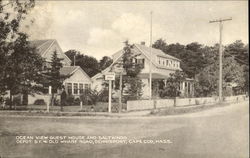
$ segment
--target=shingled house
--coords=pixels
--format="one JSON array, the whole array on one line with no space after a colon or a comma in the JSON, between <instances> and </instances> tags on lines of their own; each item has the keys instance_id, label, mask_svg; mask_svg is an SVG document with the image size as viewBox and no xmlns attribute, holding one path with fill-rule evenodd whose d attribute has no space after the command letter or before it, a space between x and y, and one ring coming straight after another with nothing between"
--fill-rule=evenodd
<instances>
[{"instance_id":1,"label":"shingled house","mask_svg":"<svg viewBox=\"0 0 250 158\"><path fill-rule=\"evenodd\" d=\"M143 92L142 98L148 98L149 96L149 71L150 61L152 61L152 65L151 69L152 75L152 80L163 80L166 85L166 79L169 77L170 73L174 73L178 70L182 71L181 67L180 69L180 64L181 60L177 58L167 54L158 49L147 47L143 41L141 44L134 44L134 46L132 50L131 49L132 53L136 55L136 59L133 62L139 63L143 65L143 69L141 71L139 75L144 85L142 90ZM118 61L122 59L123 51L123 49L112 55L113 61L113 63L107 68L100 73L92 77L93 85L92 83L92 88L94 89L101 90L103 87L104 77L105 73L110 72L112 67L112 71L116 71L116 66ZM189 96L189 97L193 95L193 80L191 79L187 79L186 81L180 84L180 90L182 94L182 96ZM151 88L154 96L157 97L157 91L159 88L159 86L155 86ZM150 50L151 48L151 52L150 54Z\"/></svg>"},{"instance_id":2,"label":"shingled house","mask_svg":"<svg viewBox=\"0 0 250 158\"><path fill-rule=\"evenodd\" d=\"M89 88L91 84L91 78L78 66L71 66L71 61L63 52L58 43L55 39L51 39L47 40L40 40L30 41L31 45L31 46L36 48L38 53L44 58L46 62L44 63L43 68L45 69L50 67L50 64L53 53L56 51L59 58L60 58L64 59L61 61L63 65L62 69L60 71L61 74L66 75L70 74L71 76L64 81L64 86L68 95L72 95L76 97L77 97L83 93L84 89ZM35 96L28 96L28 104L33 104L36 99L44 99L46 103L47 102L49 101L49 95L45 93L46 94L40 95L36 94Z\"/></svg>"}]
</instances>

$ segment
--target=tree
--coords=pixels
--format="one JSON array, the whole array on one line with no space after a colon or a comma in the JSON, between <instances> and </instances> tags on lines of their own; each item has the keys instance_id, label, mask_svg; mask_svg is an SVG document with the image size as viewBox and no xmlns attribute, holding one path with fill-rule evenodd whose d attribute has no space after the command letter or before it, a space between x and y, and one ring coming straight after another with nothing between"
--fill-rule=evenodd
<instances>
[{"instance_id":1,"label":"tree","mask_svg":"<svg viewBox=\"0 0 250 158\"><path fill-rule=\"evenodd\" d=\"M112 64L113 60L109 57L107 56L106 56L102 57L102 58L99 62L99 67L101 71L105 69Z\"/></svg>"},{"instance_id":2,"label":"tree","mask_svg":"<svg viewBox=\"0 0 250 158\"><path fill-rule=\"evenodd\" d=\"M210 47L204 46L196 42L191 43L186 45L182 45L178 43L174 44L171 44L167 45L165 41L166 40L158 39L153 45L154 48L162 50L165 54L171 55L177 58L181 59L181 65L182 70L186 73L188 77L192 78L196 77L194 76L199 73L204 67L208 66L211 62L212 57L214 57L214 51L212 47Z\"/></svg>"},{"instance_id":3,"label":"tree","mask_svg":"<svg viewBox=\"0 0 250 158\"><path fill-rule=\"evenodd\" d=\"M100 72L99 64L97 59L91 56L86 56L88 55L81 54L81 52L74 50L70 50L64 53L73 61L74 61L74 55L75 57L75 64L76 66L80 66L90 77L92 77L98 73ZM74 62L72 62L71 64L73 67L74 63Z\"/></svg>"},{"instance_id":4,"label":"tree","mask_svg":"<svg viewBox=\"0 0 250 158\"><path fill-rule=\"evenodd\" d=\"M4 81L7 81L6 76L8 76L7 71L6 73L6 68L9 56L12 54L14 48L14 42L19 36L21 32L20 32L19 28L22 22L31 9L35 6L35 4L34 0L26 0L22 1L18 0L4 1L1 0L0 3L0 95L1 95L5 94L8 89L7 87L7 83Z\"/></svg>"},{"instance_id":5,"label":"tree","mask_svg":"<svg viewBox=\"0 0 250 158\"><path fill-rule=\"evenodd\" d=\"M183 72L178 70L174 73L171 73L168 79L167 80L166 85L162 93L161 92L161 97L167 97L165 96L172 97L176 97L180 96L181 92L180 89L180 85L184 80L185 82L186 76L187 75Z\"/></svg>"},{"instance_id":6,"label":"tree","mask_svg":"<svg viewBox=\"0 0 250 158\"><path fill-rule=\"evenodd\" d=\"M10 91L10 100L11 102L10 109L12 105L12 96L18 94L22 94L26 95L30 94L39 93L41 88L38 84L42 76L41 71L42 73L42 66L44 61L42 57L36 52L35 48L31 48L27 39L28 38L26 34L20 33L17 35L19 36L13 43L12 49L12 53L8 56L7 57L8 60L5 67L5 75L2 81L6 84L5 85L6 89Z\"/></svg>"},{"instance_id":7,"label":"tree","mask_svg":"<svg viewBox=\"0 0 250 158\"><path fill-rule=\"evenodd\" d=\"M166 48L167 50L167 44L164 39L161 38L156 41L155 42L152 46L154 48L159 49L166 53L167 52Z\"/></svg>"},{"instance_id":8,"label":"tree","mask_svg":"<svg viewBox=\"0 0 250 158\"><path fill-rule=\"evenodd\" d=\"M58 58L57 52L55 51L52 56L51 61L51 67L43 74L46 76L46 80L45 80L44 84L46 87L51 86L52 88L52 92L51 103L50 103L52 107L54 105L54 101L55 95L56 94L58 89L61 89L63 85L63 81L67 78L71 76L69 75L64 75L60 74L60 70L63 66L61 62L64 59Z\"/></svg>"},{"instance_id":9,"label":"tree","mask_svg":"<svg viewBox=\"0 0 250 158\"><path fill-rule=\"evenodd\" d=\"M132 51L134 45L130 45L127 40L126 42L125 40L125 46L123 49L123 54L121 60L120 60L113 66L116 66L116 68L122 68L125 74L127 74L123 76L121 73L118 79L119 80L121 76L122 78L122 83L120 81L119 85L122 84L121 89L120 90L121 94L125 93L126 95L125 101L134 99L138 99L141 97L142 93L142 87L143 85L141 80L138 76L139 73L141 72L142 66L140 63L136 63L136 57L140 55L141 54L134 54Z\"/></svg>"},{"instance_id":10,"label":"tree","mask_svg":"<svg viewBox=\"0 0 250 158\"><path fill-rule=\"evenodd\" d=\"M218 83L219 65L217 61L215 63L203 69L203 71L196 76L197 84L196 82L195 88L196 96L206 96L217 95L218 87ZM228 83L236 83L240 89L244 89L244 70L242 65L241 67L233 57L228 57L223 59L223 89L225 90L227 82Z\"/></svg>"}]
</instances>

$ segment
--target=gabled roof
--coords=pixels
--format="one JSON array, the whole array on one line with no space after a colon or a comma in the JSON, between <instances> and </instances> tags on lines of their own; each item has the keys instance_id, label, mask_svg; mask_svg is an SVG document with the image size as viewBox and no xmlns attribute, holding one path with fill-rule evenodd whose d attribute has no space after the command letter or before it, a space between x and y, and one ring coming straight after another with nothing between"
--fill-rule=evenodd
<instances>
[{"instance_id":1,"label":"gabled roof","mask_svg":"<svg viewBox=\"0 0 250 158\"><path fill-rule=\"evenodd\" d=\"M63 75L70 75L74 73L78 70L79 70L86 76L87 76L90 81L91 81L91 79L85 71L79 66L65 66L60 69L60 74Z\"/></svg>"},{"instance_id":2,"label":"gabled roof","mask_svg":"<svg viewBox=\"0 0 250 158\"><path fill-rule=\"evenodd\" d=\"M79 66L64 66L66 67L62 67L60 70L60 74L63 75L70 75L74 73L78 67Z\"/></svg>"},{"instance_id":3,"label":"gabled roof","mask_svg":"<svg viewBox=\"0 0 250 158\"><path fill-rule=\"evenodd\" d=\"M176 60L180 61L181 60L173 56L169 55L165 53L159 49L152 48L148 47L144 45L135 44L135 46L145 54L147 54L148 57L153 58L154 56L158 56L167 58ZM152 52L150 57L150 50L151 48L151 53Z\"/></svg>"},{"instance_id":4,"label":"gabled roof","mask_svg":"<svg viewBox=\"0 0 250 158\"><path fill-rule=\"evenodd\" d=\"M64 54L59 45L57 41L58 40L52 39L47 39L45 40L38 40L28 41L30 42L30 46L36 48L38 53L43 57L44 57L44 56L53 45L53 44L57 44L64 57L64 59L66 59L70 64L71 60L67 57L68 56Z\"/></svg>"},{"instance_id":5,"label":"gabled roof","mask_svg":"<svg viewBox=\"0 0 250 158\"><path fill-rule=\"evenodd\" d=\"M167 58L176 60L181 61L181 60L177 58L170 55L166 54L162 51L158 49L152 48L151 49L151 54L150 51L150 47L148 47L144 45L134 44L135 48L137 48L140 52L141 53L145 55L148 60L152 59L156 56L164 57ZM92 77L92 79L94 79L98 78L105 73L110 70L111 67L122 57L123 51L122 49L114 54L113 55L113 62L110 66L105 69L100 73L97 74ZM155 60L151 60L153 65L159 68L167 69L171 69L163 66L158 65ZM132 52L136 50L132 49Z\"/></svg>"},{"instance_id":6,"label":"gabled roof","mask_svg":"<svg viewBox=\"0 0 250 158\"><path fill-rule=\"evenodd\" d=\"M56 40L54 39L48 39L46 40L38 40L30 41L30 43L31 47L35 47L38 51L38 52L42 57L46 52L52 45Z\"/></svg>"}]
</instances>

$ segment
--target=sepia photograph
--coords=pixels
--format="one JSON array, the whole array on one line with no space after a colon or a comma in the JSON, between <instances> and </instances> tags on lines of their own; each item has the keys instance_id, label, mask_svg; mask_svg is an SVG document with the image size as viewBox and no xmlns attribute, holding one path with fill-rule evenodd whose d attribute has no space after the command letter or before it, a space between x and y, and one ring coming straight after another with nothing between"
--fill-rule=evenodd
<instances>
[{"instance_id":1,"label":"sepia photograph","mask_svg":"<svg viewBox=\"0 0 250 158\"><path fill-rule=\"evenodd\" d=\"M0 158L249 158L249 32L248 1L244 0L232 1L223 0L205 1L162 0L158 1L150 0L109 0L0 0Z\"/></svg>"}]
</instances>

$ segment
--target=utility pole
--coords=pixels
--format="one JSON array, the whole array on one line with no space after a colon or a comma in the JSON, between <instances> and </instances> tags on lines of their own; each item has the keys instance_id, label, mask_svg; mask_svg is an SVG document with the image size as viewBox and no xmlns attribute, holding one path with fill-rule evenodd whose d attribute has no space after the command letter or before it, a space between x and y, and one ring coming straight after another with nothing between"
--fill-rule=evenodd
<instances>
[{"instance_id":1,"label":"utility pole","mask_svg":"<svg viewBox=\"0 0 250 158\"><path fill-rule=\"evenodd\" d=\"M74 67L75 65L75 54L74 56Z\"/></svg>"},{"instance_id":2,"label":"utility pole","mask_svg":"<svg viewBox=\"0 0 250 158\"><path fill-rule=\"evenodd\" d=\"M229 19L221 19L217 20L209 21L209 23L215 23L219 22L219 30L220 34L219 38L220 36L219 43L219 101L222 102L222 88L223 90L222 83L223 85L222 70L223 65L222 62L222 39L223 23L225 21L229 21L233 19L231 18L227 18Z\"/></svg>"},{"instance_id":3,"label":"utility pole","mask_svg":"<svg viewBox=\"0 0 250 158\"><path fill-rule=\"evenodd\" d=\"M152 97L152 10L150 13L151 18L150 25L150 58L149 73L149 98L151 101Z\"/></svg>"}]
</instances>

